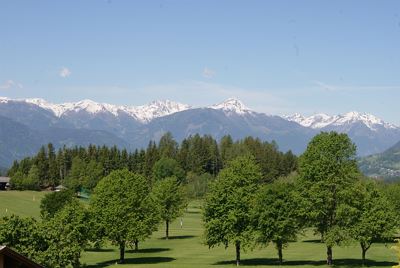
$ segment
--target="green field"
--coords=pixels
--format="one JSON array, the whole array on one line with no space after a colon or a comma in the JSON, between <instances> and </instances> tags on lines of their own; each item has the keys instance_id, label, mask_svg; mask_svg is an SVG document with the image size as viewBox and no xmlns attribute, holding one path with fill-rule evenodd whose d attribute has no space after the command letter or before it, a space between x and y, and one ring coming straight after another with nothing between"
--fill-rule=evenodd
<instances>
[{"instance_id":1,"label":"green field","mask_svg":"<svg viewBox=\"0 0 400 268\"><path fill-rule=\"evenodd\" d=\"M163 226L148 240L139 245L140 249L137 253L129 249L126 255L127 264L121 266L128 267L221 267L234 267L234 247L226 249L222 247L210 249L202 243L201 209L198 203L192 202L183 218L183 228L180 227L180 219L173 223L170 232L171 238L167 241L163 239L164 233ZM307 236L301 237L299 242L291 243L288 248L284 250L284 256L285 264L281 266L277 264L276 252L273 246L242 253L242 266L274 267L325 267L325 246L319 242L317 238L308 233ZM0 192L0 215L4 216L7 207L7 214L14 213L22 215L39 217L40 198L44 197L45 192L23 192L11 191L9 192ZM89 267L103 267L112 266L116 267L122 265L115 265L119 253L116 247L108 246L98 251L88 250L83 253L81 261ZM390 267L395 264L396 258L389 245L382 244L373 244L367 255L367 267ZM334 247L334 259L335 267L361 267L360 257L361 253L358 244L341 248Z\"/></svg>"}]
</instances>

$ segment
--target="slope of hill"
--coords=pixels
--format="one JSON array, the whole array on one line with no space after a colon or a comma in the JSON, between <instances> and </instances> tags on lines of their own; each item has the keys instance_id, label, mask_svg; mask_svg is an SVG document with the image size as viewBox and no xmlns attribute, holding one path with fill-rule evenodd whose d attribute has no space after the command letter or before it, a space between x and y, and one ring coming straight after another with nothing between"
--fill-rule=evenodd
<instances>
[{"instance_id":1,"label":"slope of hill","mask_svg":"<svg viewBox=\"0 0 400 268\"><path fill-rule=\"evenodd\" d=\"M370 176L383 178L387 180L395 179L396 178L400 178L400 142L399 142L384 152L379 154L377 154L362 158L359 161L359 165L364 174Z\"/></svg>"}]
</instances>

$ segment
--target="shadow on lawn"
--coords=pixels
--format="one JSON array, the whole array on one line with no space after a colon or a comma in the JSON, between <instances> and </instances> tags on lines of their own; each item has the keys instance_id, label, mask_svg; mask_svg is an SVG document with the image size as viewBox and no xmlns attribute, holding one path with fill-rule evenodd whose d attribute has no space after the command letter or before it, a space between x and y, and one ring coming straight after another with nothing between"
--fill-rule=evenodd
<instances>
[{"instance_id":1,"label":"shadow on lawn","mask_svg":"<svg viewBox=\"0 0 400 268\"><path fill-rule=\"evenodd\" d=\"M196 237L197 236L189 235L183 235L181 236L169 236L168 240L174 240L183 239L187 239ZM162 240L166 240L166 238L164 237L162 237L158 239Z\"/></svg>"},{"instance_id":2,"label":"shadow on lawn","mask_svg":"<svg viewBox=\"0 0 400 268\"><path fill-rule=\"evenodd\" d=\"M116 250L113 249L109 249L97 248L99 249L93 248L88 248L90 249L85 249L86 252L112 252Z\"/></svg>"},{"instance_id":3,"label":"shadow on lawn","mask_svg":"<svg viewBox=\"0 0 400 268\"><path fill-rule=\"evenodd\" d=\"M258 258L253 259L245 259L241 261L241 265L248 266L257 266L261 265L274 266L274 267L279 265L278 259ZM334 266L338 267L362 267L362 263L360 259L337 259L333 261ZM309 261L305 260L293 261L288 260L283 262L283 266L300 266L304 265L321 266L326 266L326 261L323 260L319 261ZM391 267L397 263L386 261L382 261L366 260L365 265L366 267L370 266L383 267ZM213 264L216 265L235 265L237 261L231 260L229 261L221 261Z\"/></svg>"},{"instance_id":4,"label":"shadow on lawn","mask_svg":"<svg viewBox=\"0 0 400 268\"><path fill-rule=\"evenodd\" d=\"M168 251L171 249L169 248L144 248L146 249L133 250L135 249L127 250L125 251L128 253L156 253L161 252Z\"/></svg>"},{"instance_id":5,"label":"shadow on lawn","mask_svg":"<svg viewBox=\"0 0 400 268\"><path fill-rule=\"evenodd\" d=\"M311 240L304 240L300 242L307 243L324 243L319 239L313 239Z\"/></svg>"},{"instance_id":6,"label":"shadow on lawn","mask_svg":"<svg viewBox=\"0 0 400 268\"><path fill-rule=\"evenodd\" d=\"M201 214L201 211L187 211L184 213L191 214Z\"/></svg>"},{"instance_id":7,"label":"shadow on lawn","mask_svg":"<svg viewBox=\"0 0 400 268\"><path fill-rule=\"evenodd\" d=\"M139 258L126 258L124 264L154 264L161 263L170 262L175 260L175 258L163 257L141 257ZM89 265L86 267L95 268L106 267L117 263L119 261L117 260L113 260L111 261L101 262L94 265Z\"/></svg>"}]
</instances>

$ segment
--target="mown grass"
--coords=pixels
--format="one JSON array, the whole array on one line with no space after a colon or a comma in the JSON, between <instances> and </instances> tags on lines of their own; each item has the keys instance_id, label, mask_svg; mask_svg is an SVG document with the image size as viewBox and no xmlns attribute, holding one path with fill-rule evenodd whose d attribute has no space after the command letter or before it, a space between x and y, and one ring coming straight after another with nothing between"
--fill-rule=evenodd
<instances>
[{"instance_id":1,"label":"mown grass","mask_svg":"<svg viewBox=\"0 0 400 268\"><path fill-rule=\"evenodd\" d=\"M159 230L148 240L140 244L138 253L129 248L126 254L126 265L116 265L119 254L117 248L109 244L100 250L90 249L83 253L81 260L87 267L146 267L158 268L163 267L203 267L214 268L235 266L234 259L234 247L227 248L219 247L210 249L202 243L203 228L201 221L201 211L199 202L192 202L182 219L184 224L181 229L180 218L172 224L170 232L171 238L165 241L164 225L160 225ZM265 248L257 248L252 251L242 252L242 265L250 267L280 267L284 268L293 267L325 267L325 247L310 231L305 236L301 237L298 242L291 243L288 248L284 250L284 265L278 266L275 248L271 245ZM6 205L10 211L27 216L39 216L39 199L45 194L36 192L0 192L0 211L4 210ZM396 258L394 252L390 249L390 245L380 244L373 244L367 255L366 267L390 267L395 264ZM354 244L346 247L334 247L334 259L335 267L348 268L362 266L360 259L361 251L358 245ZM38 194L33 201L33 194ZM4 215L3 211L0 215Z\"/></svg>"}]
</instances>

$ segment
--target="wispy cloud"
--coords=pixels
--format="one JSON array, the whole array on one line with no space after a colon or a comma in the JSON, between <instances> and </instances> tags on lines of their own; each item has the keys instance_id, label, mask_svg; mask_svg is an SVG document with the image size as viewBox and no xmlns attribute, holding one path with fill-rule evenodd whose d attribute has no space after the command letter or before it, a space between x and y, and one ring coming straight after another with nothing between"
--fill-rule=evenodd
<instances>
[{"instance_id":1,"label":"wispy cloud","mask_svg":"<svg viewBox=\"0 0 400 268\"><path fill-rule=\"evenodd\" d=\"M67 67L62 67L59 72L59 76L63 78L65 78L69 77L72 73Z\"/></svg>"},{"instance_id":2,"label":"wispy cloud","mask_svg":"<svg viewBox=\"0 0 400 268\"><path fill-rule=\"evenodd\" d=\"M214 70L210 69L207 67L206 66L203 70L202 74L204 78L210 79L214 77L215 77L216 73Z\"/></svg>"},{"instance_id":3,"label":"wispy cloud","mask_svg":"<svg viewBox=\"0 0 400 268\"><path fill-rule=\"evenodd\" d=\"M6 89L17 88L22 89L23 87L23 85L22 84L17 82L13 80L8 80L6 81L2 84L0 85L0 89Z\"/></svg>"},{"instance_id":4,"label":"wispy cloud","mask_svg":"<svg viewBox=\"0 0 400 268\"><path fill-rule=\"evenodd\" d=\"M173 96L179 96L176 100L193 106L202 107L218 103L230 97L235 97L243 101L246 106L256 111L270 114L287 113L292 110L293 104L287 99L266 89L250 89L201 81L196 81L190 80L172 84L156 85L149 86L139 89L136 92L149 101L154 100L154 95L161 99L169 99Z\"/></svg>"},{"instance_id":5,"label":"wispy cloud","mask_svg":"<svg viewBox=\"0 0 400 268\"><path fill-rule=\"evenodd\" d=\"M385 86L373 85L369 86L361 85L334 85L323 82L316 80L312 81L312 83L318 88L323 90L332 92L337 91L373 91L394 90L400 90L400 86L391 86L383 85Z\"/></svg>"}]
</instances>

